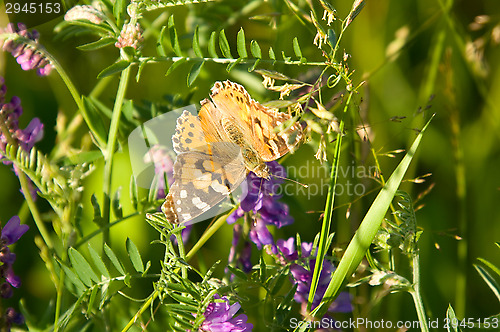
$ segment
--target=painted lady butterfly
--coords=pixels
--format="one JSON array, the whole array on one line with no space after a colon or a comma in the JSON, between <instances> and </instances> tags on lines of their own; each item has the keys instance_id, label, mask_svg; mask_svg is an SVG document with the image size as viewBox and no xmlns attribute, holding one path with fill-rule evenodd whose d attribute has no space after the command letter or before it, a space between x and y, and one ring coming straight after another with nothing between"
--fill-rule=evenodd
<instances>
[{"instance_id":1,"label":"painted lady butterfly","mask_svg":"<svg viewBox=\"0 0 500 332\"><path fill-rule=\"evenodd\" d=\"M283 129L285 123L291 116L266 107L251 98L242 85L228 81L216 82L212 88L210 98L202 101L198 117L185 110L177 120L175 132L172 138L173 146L177 156L174 166L174 182L161 208L170 223L186 222L200 215L216 205L237 188L245 178L248 171L254 172L257 176L268 179L270 175L265 162L276 160L292 150L304 136L301 125L295 123Z\"/></svg>"}]
</instances>

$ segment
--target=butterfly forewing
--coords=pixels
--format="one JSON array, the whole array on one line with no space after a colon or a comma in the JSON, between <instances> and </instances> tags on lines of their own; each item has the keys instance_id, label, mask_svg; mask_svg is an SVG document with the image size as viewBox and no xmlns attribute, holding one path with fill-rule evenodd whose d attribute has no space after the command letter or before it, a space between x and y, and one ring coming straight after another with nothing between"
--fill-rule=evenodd
<instances>
[{"instance_id":1,"label":"butterfly forewing","mask_svg":"<svg viewBox=\"0 0 500 332\"><path fill-rule=\"evenodd\" d=\"M251 98L244 88L240 85L229 81L223 83L217 81L211 91L211 97L218 110L226 116L230 118L240 127L252 146L256 149L263 161L272 161L281 157L290 151L303 137L302 129L297 123L281 131L277 130L292 118L290 115L265 107Z\"/></svg>"}]
</instances>

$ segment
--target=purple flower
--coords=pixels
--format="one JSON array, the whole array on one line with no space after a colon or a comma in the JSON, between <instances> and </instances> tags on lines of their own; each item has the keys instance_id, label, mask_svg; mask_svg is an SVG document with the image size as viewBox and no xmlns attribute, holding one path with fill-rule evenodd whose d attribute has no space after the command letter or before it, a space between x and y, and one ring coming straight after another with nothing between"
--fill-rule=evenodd
<instances>
[{"instance_id":1,"label":"purple flower","mask_svg":"<svg viewBox=\"0 0 500 332\"><path fill-rule=\"evenodd\" d=\"M234 223L246 213L251 213L253 216L253 221L249 235L250 238L260 250L264 245L269 245L273 253L278 253L273 238L266 226L273 225L279 228L293 223L293 219L289 214L288 205L277 200L282 197L277 193L285 175L285 168L275 161L267 163L269 171L271 175L269 179L260 178L250 171L246 181L242 185L244 194L240 205L227 219L228 224Z\"/></svg>"},{"instance_id":2,"label":"purple flower","mask_svg":"<svg viewBox=\"0 0 500 332\"><path fill-rule=\"evenodd\" d=\"M3 281L0 285L0 296L3 298L10 298L13 294L12 287L18 288L21 284L20 278L14 274L13 268L12 266L16 258L15 254L11 252L8 246L18 241L23 234L30 228L26 225L21 225L20 220L18 216L13 216L1 230L0 241L0 262L2 263L0 267L0 279ZM12 308L7 308L0 321L0 325L5 326L7 331L10 331L10 327L14 324L20 325L24 323L24 317Z\"/></svg>"},{"instance_id":3,"label":"purple flower","mask_svg":"<svg viewBox=\"0 0 500 332\"><path fill-rule=\"evenodd\" d=\"M242 225L236 224L233 229L233 237L232 244L229 255L228 262L229 263L241 268L246 273L250 272L252 268L251 257L251 243L247 241L244 241L243 246L241 252L238 253L237 248L240 242L241 238L242 229Z\"/></svg>"},{"instance_id":4,"label":"purple flower","mask_svg":"<svg viewBox=\"0 0 500 332\"><path fill-rule=\"evenodd\" d=\"M24 24L18 22L17 29L14 24L10 23L5 30L0 30L0 39L7 39L3 43L3 50L11 53L23 70L27 71L28 70L36 69L39 76L47 76L52 70L53 66L43 53L43 48L39 43L39 33L35 30L29 32Z\"/></svg>"},{"instance_id":5,"label":"purple flower","mask_svg":"<svg viewBox=\"0 0 500 332\"><path fill-rule=\"evenodd\" d=\"M18 241L19 239L29 228L27 225L21 225L20 220L18 216L13 216L1 230L0 243L0 261L3 263L0 267L0 277L5 279L7 283L16 288L20 286L21 282L19 277L15 275L12 266L15 261L16 255L9 250L8 246ZM1 287L5 288L2 283Z\"/></svg>"},{"instance_id":6,"label":"purple flower","mask_svg":"<svg viewBox=\"0 0 500 332\"><path fill-rule=\"evenodd\" d=\"M10 102L6 102L5 97L7 88L4 84L4 79L0 76L0 121L2 122L0 136L0 150L5 152L6 143L14 144L18 143L20 147L27 152L30 152L36 142L40 141L43 135L43 125L38 118L33 118L25 129L19 129L19 119L22 114L21 100L15 96L11 98ZM11 162L4 162L4 164L8 164Z\"/></svg>"},{"instance_id":7,"label":"purple flower","mask_svg":"<svg viewBox=\"0 0 500 332\"><path fill-rule=\"evenodd\" d=\"M205 319L200 327L200 331L223 332L238 332L251 331L253 327L252 323L247 323L247 316L243 314L236 317L233 317L240 308L241 306L239 303L229 304L229 299L225 296L221 297L217 294L214 295L215 301L210 303L204 313Z\"/></svg>"},{"instance_id":8,"label":"purple flower","mask_svg":"<svg viewBox=\"0 0 500 332\"><path fill-rule=\"evenodd\" d=\"M307 304L310 289L314 270L316 262L316 257L311 256L312 243L301 242L301 255L299 256L295 248L295 239L292 237L287 240L278 240L277 244L282 256L279 257L280 263L285 264L291 262L290 268L292 283L297 284L297 289L294 298L297 303ZM335 266L328 260L324 260L315 294L313 299L312 308L315 308L321 301L331 279L332 274L335 270ZM329 308L329 312L351 312L352 308L350 294L346 292L341 292L337 298ZM300 264L303 260L305 263Z\"/></svg>"},{"instance_id":9,"label":"purple flower","mask_svg":"<svg viewBox=\"0 0 500 332\"><path fill-rule=\"evenodd\" d=\"M6 328L7 326L7 331L10 331L10 326L11 328L12 324L20 325L24 324L24 318L21 314L16 312L12 307L8 307L5 312L5 313L2 318L5 325Z\"/></svg>"},{"instance_id":10,"label":"purple flower","mask_svg":"<svg viewBox=\"0 0 500 332\"><path fill-rule=\"evenodd\" d=\"M7 223L3 228L1 232L1 237L2 241L5 241L5 245L10 245L18 241L23 234L29 229L28 225L20 225L20 218L17 216L13 216Z\"/></svg>"}]
</instances>

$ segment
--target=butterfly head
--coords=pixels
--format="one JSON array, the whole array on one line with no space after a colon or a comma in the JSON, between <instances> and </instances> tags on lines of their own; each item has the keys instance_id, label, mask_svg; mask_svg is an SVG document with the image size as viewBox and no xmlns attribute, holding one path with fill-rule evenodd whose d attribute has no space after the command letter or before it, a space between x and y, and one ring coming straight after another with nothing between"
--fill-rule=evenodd
<instances>
[{"instance_id":1,"label":"butterfly head","mask_svg":"<svg viewBox=\"0 0 500 332\"><path fill-rule=\"evenodd\" d=\"M256 167L255 168L251 170L254 174L261 178L268 180L270 179L270 173L268 168L266 164L264 163L263 163L256 165Z\"/></svg>"}]
</instances>

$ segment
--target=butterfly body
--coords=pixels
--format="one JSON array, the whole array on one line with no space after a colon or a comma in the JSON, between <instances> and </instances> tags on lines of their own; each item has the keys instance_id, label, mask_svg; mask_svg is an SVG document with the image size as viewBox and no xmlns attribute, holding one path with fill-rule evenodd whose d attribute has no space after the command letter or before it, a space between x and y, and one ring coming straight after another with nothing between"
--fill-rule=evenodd
<instances>
[{"instance_id":1,"label":"butterfly body","mask_svg":"<svg viewBox=\"0 0 500 332\"><path fill-rule=\"evenodd\" d=\"M292 116L263 106L251 98L241 85L228 81L216 82L211 90L210 99L203 99L198 117L186 111L178 118L175 133L172 138L173 146L177 156L174 166L174 183L170 189L162 208L169 221L175 223L186 222L200 215L216 205L238 187L250 170L258 176L267 179L271 176L265 162L276 160L294 148L303 137L302 129L299 124L294 124L278 133L275 129L284 125Z\"/></svg>"}]
</instances>

